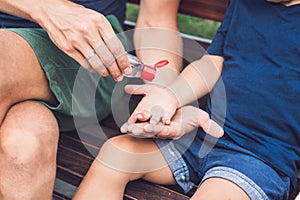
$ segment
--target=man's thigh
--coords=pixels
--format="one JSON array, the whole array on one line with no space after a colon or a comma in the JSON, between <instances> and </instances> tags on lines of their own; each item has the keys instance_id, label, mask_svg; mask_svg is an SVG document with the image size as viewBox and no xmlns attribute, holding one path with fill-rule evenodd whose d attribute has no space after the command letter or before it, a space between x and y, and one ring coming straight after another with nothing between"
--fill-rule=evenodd
<instances>
[{"instance_id":1,"label":"man's thigh","mask_svg":"<svg viewBox=\"0 0 300 200\"><path fill-rule=\"evenodd\" d=\"M1 51L0 58L0 65L1 69L0 78L1 102L5 101L5 99L9 99L11 104L20 102L25 100L32 99L38 99L50 102L55 104L55 99L49 87L48 81L42 68L33 50L29 44L20 36L14 32L4 29L0 29L0 47Z\"/></svg>"}]
</instances>

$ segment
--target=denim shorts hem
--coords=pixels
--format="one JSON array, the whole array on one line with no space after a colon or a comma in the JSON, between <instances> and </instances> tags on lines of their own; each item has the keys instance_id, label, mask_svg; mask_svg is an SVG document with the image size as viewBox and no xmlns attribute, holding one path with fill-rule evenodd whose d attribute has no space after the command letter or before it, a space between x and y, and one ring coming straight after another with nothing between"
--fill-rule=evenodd
<instances>
[{"instance_id":1,"label":"denim shorts hem","mask_svg":"<svg viewBox=\"0 0 300 200\"><path fill-rule=\"evenodd\" d=\"M172 140L168 140L154 139L155 142L159 148L170 168L176 181L181 188L182 188L185 193L189 192L193 187L194 183L190 181L190 176L188 167L178 150L175 147L171 141Z\"/></svg>"},{"instance_id":2,"label":"denim shorts hem","mask_svg":"<svg viewBox=\"0 0 300 200\"><path fill-rule=\"evenodd\" d=\"M234 169L227 167L214 167L207 171L200 184L204 182L206 180L210 178L222 178L230 181L234 183L244 190L250 198L250 199L265 200L269 200L269 199L263 190L254 182L249 178L240 172Z\"/></svg>"}]
</instances>

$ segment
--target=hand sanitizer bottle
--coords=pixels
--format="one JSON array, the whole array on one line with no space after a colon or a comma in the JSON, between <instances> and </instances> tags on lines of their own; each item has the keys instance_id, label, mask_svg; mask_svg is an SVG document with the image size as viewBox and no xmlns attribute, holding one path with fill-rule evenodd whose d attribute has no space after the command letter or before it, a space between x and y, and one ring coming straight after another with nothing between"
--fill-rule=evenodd
<instances>
[{"instance_id":1,"label":"hand sanitizer bottle","mask_svg":"<svg viewBox=\"0 0 300 200\"><path fill-rule=\"evenodd\" d=\"M155 77L157 67L158 68L164 67L165 66L169 63L168 60L164 60L157 62L154 66L154 67L147 65L144 64L140 59L135 56L131 54L127 54L128 56L128 58L131 64L132 69L132 73L128 75L123 75L130 78L141 78L145 80L152 81Z\"/></svg>"}]
</instances>

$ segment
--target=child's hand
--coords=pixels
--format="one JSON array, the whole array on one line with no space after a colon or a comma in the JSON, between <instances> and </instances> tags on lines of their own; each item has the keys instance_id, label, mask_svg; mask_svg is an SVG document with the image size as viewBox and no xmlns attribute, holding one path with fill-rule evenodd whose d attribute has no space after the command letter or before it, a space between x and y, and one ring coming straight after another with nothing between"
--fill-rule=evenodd
<instances>
[{"instance_id":1,"label":"child's hand","mask_svg":"<svg viewBox=\"0 0 300 200\"><path fill-rule=\"evenodd\" d=\"M190 106L186 106L178 109L169 125L165 125L161 123L155 124L151 124L147 122L131 124L124 124L121 128L122 133L129 132L136 136L143 137L156 137L164 139L179 139L185 134L193 130L198 127L202 127L204 131L214 137L219 138L223 136L224 132L223 130L217 123L210 119L208 114L202 110L195 107Z\"/></svg>"},{"instance_id":2,"label":"child's hand","mask_svg":"<svg viewBox=\"0 0 300 200\"><path fill-rule=\"evenodd\" d=\"M171 122L170 121L176 110L179 106L178 102L175 95L168 89L161 86L147 84L143 85L129 85L125 87L125 91L130 94L145 95L129 118L127 123L130 124L136 123L138 121L145 121L149 120L150 123L155 124L162 122L167 124Z\"/></svg>"}]
</instances>

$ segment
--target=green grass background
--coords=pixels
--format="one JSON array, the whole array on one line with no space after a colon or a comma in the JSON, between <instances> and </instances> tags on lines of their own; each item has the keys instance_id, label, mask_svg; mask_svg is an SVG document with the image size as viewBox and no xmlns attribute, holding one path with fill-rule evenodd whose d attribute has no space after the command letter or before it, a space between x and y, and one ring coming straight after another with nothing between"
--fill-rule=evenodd
<instances>
[{"instance_id":1,"label":"green grass background","mask_svg":"<svg viewBox=\"0 0 300 200\"><path fill-rule=\"evenodd\" d=\"M211 40L214 36L217 30L221 23L213 21L199 18L185 15L179 13L178 18L178 24L179 30L180 32L193 35L206 38ZM126 19L132 21L136 21L136 20L138 13L138 5L127 3L127 8Z\"/></svg>"}]
</instances>

